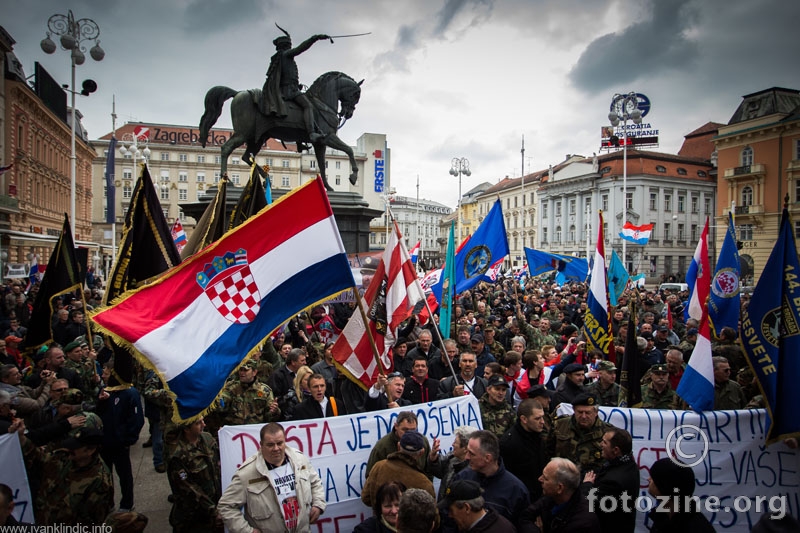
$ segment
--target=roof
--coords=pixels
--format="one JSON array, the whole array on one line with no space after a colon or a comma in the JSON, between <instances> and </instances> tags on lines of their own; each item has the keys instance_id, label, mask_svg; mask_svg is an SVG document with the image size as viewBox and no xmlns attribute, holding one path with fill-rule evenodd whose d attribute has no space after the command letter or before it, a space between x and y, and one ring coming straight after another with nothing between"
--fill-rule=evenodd
<instances>
[{"instance_id":1,"label":"roof","mask_svg":"<svg viewBox=\"0 0 800 533\"><path fill-rule=\"evenodd\" d=\"M742 101L727 124L730 125L736 124L747 121L756 119L775 114L791 114L800 104L800 91L794 89L790 89L778 87L774 87L750 94L744 96Z\"/></svg>"},{"instance_id":2,"label":"roof","mask_svg":"<svg viewBox=\"0 0 800 533\"><path fill-rule=\"evenodd\" d=\"M719 127L724 126L724 124L713 122L707 122L707 123L686 135L683 144L678 152L678 156L695 158L709 161L715 149L715 145L712 139L716 136Z\"/></svg>"}]
</instances>

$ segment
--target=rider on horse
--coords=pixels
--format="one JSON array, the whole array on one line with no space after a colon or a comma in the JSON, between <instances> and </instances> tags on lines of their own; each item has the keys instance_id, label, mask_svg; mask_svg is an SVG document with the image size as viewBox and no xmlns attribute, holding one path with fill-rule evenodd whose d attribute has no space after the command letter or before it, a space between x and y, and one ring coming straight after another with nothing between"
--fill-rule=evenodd
<instances>
[{"instance_id":1,"label":"rider on horse","mask_svg":"<svg viewBox=\"0 0 800 533\"><path fill-rule=\"evenodd\" d=\"M305 93L301 92L298 69L295 57L309 49L316 41L329 39L328 35L314 35L293 49L291 39L287 32L279 27L286 34L276 38L273 42L277 51L271 58L266 80L262 92L261 111L268 115L274 115L282 118L288 115L285 102L291 100L297 103L303 110L303 117L310 142L317 142L325 136L316 128L314 117L314 108Z\"/></svg>"}]
</instances>

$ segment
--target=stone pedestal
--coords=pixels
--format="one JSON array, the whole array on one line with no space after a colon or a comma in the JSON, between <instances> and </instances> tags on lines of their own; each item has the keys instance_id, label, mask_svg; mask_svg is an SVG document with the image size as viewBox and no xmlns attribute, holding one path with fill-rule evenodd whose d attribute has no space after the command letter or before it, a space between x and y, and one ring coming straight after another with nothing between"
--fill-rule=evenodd
<instances>
[{"instance_id":1,"label":"stone pedestal","mask_svg":"<svg viewBox=\"0 0 800 533\"><path fill-rule=\"evenodd\" d=\"M364 252L369 252L370 221L374 218L382 215L383 211L370 208L368 204L360 194L349 192L329 192L328 195L345 249L348 254ZM206 208L216 195L217 187L215 186L208 189L199 202L182 203L181 207L187 215L199 220ZM229 185L227 190L226 201L226 216L230 217L232 211L241 196L242 188ZM273 189L273 200L277 200L289 191Z\"/></svg>"}]
</instances>

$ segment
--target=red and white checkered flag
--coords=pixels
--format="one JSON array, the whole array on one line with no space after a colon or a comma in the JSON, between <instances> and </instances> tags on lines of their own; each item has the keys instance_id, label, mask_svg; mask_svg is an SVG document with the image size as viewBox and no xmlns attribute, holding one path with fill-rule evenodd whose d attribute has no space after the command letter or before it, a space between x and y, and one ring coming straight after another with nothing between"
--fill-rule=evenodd
<instances>
[{"instance_id":1,"label":"red and white checkered flag","mask_svg":"<svg viewBox=\"0 0 800 533\"><path fill-rule=\"evenodd\" d=\"M424 293L420 285L408 251L403 242L399 229L395 223L387 246L383 253L375 275L362 299L369 326L379 352L384 372L392 369L392 356L391 349L395 342L397 330L402 322L410 316L416 303L424 299ZM357 311L352 316L334 345L332 353L337 365L343 368L348 377L368 388L375 383L379 370L369 340L361 314Z\"/></svg>"}]
</instances>

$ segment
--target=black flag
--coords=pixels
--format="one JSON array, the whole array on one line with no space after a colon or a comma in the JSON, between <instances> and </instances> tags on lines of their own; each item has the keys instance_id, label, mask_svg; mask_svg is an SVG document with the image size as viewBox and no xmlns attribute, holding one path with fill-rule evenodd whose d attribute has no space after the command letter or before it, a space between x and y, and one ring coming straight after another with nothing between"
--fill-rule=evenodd
<instances>
[{"instance_id":1,"label":"black flag","mask_svg":"<svg viewBox=\"0 0 800 533\"><path fill-rule=\"evenodd\" d=\"M261 173L264 172L255 162L251 167L250 178L242 193L240 198L231 215L229 229L233 229L248 219L256 214L267 205L265 190L261 178Z\"/></svg>"},{"instance_id":2,"label":"black flag","mask_svg":"<svg viewBox=\"0 0 800 533\"><path fill-rule=\"evenodd\" d=\"M228 181L227 176L223 176L219 182L217 194L214 199L208 206L198 222L189 238L187 243L181 253L181 257L184 259L201 250L224 235L228 228L225 220L226 216L227 187Z\"/></svg>"},{"instance_id":3,"label":"black flag","mask_svg":"<svg viewBox=\"0 0 800 533\"><path fill-rule=\"evenodd\" d=\"M52 301L59 296L66 295L82 298L81 292L82 286L76 252L68 215L65 214L65 219L60 237L51 255L37 294L34 302L25 343L27 352L32 352L44 345L48 344L53 341L52 326L52 318L55 311Z\"/></svg>"},{"instance_id":4,"label":"black flag","mask_svg":"<svg viewBox=\"0 0 800 533\"><path fill-rule=\"evenodd\" d=\"M637 312L636 303L639 296L637 291L631 296L629 304L629 313L628 328L620 376L620 390L618 400L618 405L624 407L635 407L641 404L642 400L640 379L641 381L641 376L638 347L637 342L637 332L635 319Z\"/></svg>"}]
</instances>

